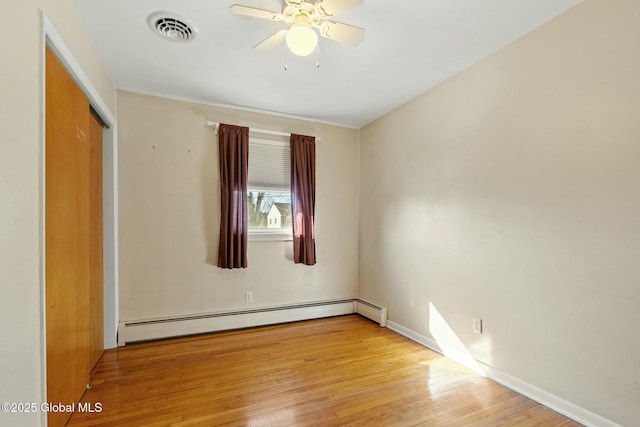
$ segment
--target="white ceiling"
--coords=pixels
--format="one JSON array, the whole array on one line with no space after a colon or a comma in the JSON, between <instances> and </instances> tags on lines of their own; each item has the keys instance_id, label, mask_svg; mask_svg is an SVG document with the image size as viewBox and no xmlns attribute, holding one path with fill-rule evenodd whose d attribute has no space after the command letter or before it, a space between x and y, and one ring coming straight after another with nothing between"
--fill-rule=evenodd
<instances>
[{"instance_id":1,"label":"white ceiling","mask_svg":"<svg viewBox=\"0 0 640 427\"><path fill-rule=\"evenodd\" d=\"M365 0L363 5L340 13L334 20L366 28L364 41L355 47L320 38L320 67L316 68L317 55L301 58L288 54L284 44L268 50L252 49L255 45L286 24L232 15L227 8L236 3L280 12L282 0L74 0L77 11L84 22L116 86L121 89L186 99L207 103L265 111L358 128L376 119L457 73L582 1L578 0ZM195 39L185 44L164 40L149 29L146 16L157 11L168 11L179 15L199 30ZM283 69L286 56L288 70Z\"/></svg>"}]
</instances>

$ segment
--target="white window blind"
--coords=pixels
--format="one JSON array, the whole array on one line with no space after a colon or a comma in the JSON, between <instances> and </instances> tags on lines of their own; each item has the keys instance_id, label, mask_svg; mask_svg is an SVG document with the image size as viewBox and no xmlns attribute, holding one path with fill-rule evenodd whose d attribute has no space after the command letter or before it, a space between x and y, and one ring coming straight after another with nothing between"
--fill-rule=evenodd
<instances>
[{"instance_id":1,"label":"white window blind","mask_svg":"<svg viewBox=\"0 0 640 427\"><path fill-rule=\"evenodd\" d=\"M249 147L248 188L258 190L277 190L281 191L290 189L290 151L289 144L281 141L276 141L250 138Z\"/></svg>"}]
</instances>

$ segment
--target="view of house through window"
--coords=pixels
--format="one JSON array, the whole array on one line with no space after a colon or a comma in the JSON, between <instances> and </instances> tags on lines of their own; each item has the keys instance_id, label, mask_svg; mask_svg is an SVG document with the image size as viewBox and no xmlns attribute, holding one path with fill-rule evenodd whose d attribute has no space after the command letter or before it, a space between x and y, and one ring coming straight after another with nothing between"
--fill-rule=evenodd
<instances>
[{"instance_id":1,"label":"view of house through window","mask_svg":"<svg viewBox=\"0 0 640 427\"><path fill-rule=\"evenodd\" d=\"M248 212L248 220L249 228L258 229L265 229L289 231L292 225L291 212L291 196L289 192L279 191L262 191L249 189L247 202Z\"/></svg>"},{"instance_id":2,"label":"view of house through window","mask_svg":"<svg viewBox=\"0 0 640 427\"><path fill-rule=\"evenodd\" d=\"M249 235L255 238L280 236L285 239L292 234L291 196L290 191L290 155L289 144L287 140L268 140L254 137L250 137L249 144L249 155L247 204Z\"/></svg>"}]
</instances>

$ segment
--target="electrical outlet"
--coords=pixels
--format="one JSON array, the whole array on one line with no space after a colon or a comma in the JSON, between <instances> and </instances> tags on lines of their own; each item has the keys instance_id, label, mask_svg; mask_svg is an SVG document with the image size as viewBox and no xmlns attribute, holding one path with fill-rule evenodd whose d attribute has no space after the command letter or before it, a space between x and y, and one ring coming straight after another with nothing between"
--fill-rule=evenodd
<instances>
[{"instance_id":1,"label":"electrical outlet","mask_svg":"<svg viewBox=\"0 0 640 427\"><path fill-rule=\"evenodd\" d=\"M253 300L253 293L251 291L247 291L246 293L245 291L245 302L248 303L252 302Z\"/></svg>"},{"instance_id":2,"label":"electrical outlet","mask_svg":"<svg viewBox=\"0 0 640 427\"><path fill-rule=\"evenodd\" d=\"M482 318L477 317L473 317L472 320L472 326L473 332L477 333L478 334L482 334L483 332Z\"/></svg>"}]
</instances>

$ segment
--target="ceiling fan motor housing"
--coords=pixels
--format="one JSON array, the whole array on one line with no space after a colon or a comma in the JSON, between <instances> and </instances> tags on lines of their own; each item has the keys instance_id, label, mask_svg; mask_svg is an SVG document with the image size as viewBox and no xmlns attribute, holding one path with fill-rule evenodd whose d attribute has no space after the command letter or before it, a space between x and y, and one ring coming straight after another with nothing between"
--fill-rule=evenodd
<instances>
[{"instance_id":1,"label":"ceiling fan motor housing","mask_svg":"<svg viewBox=\"0 0 640 427\"><path fill-rule=\"evenodd\" d=\"M322 7L322 2L315 4L307 1L293 2L287 1L282 12L284 22L291 26L295 25L314 26L312 27L320 28L323 19L327 19L332 16L326 13Z\"/></svg>"}]
</instances>

